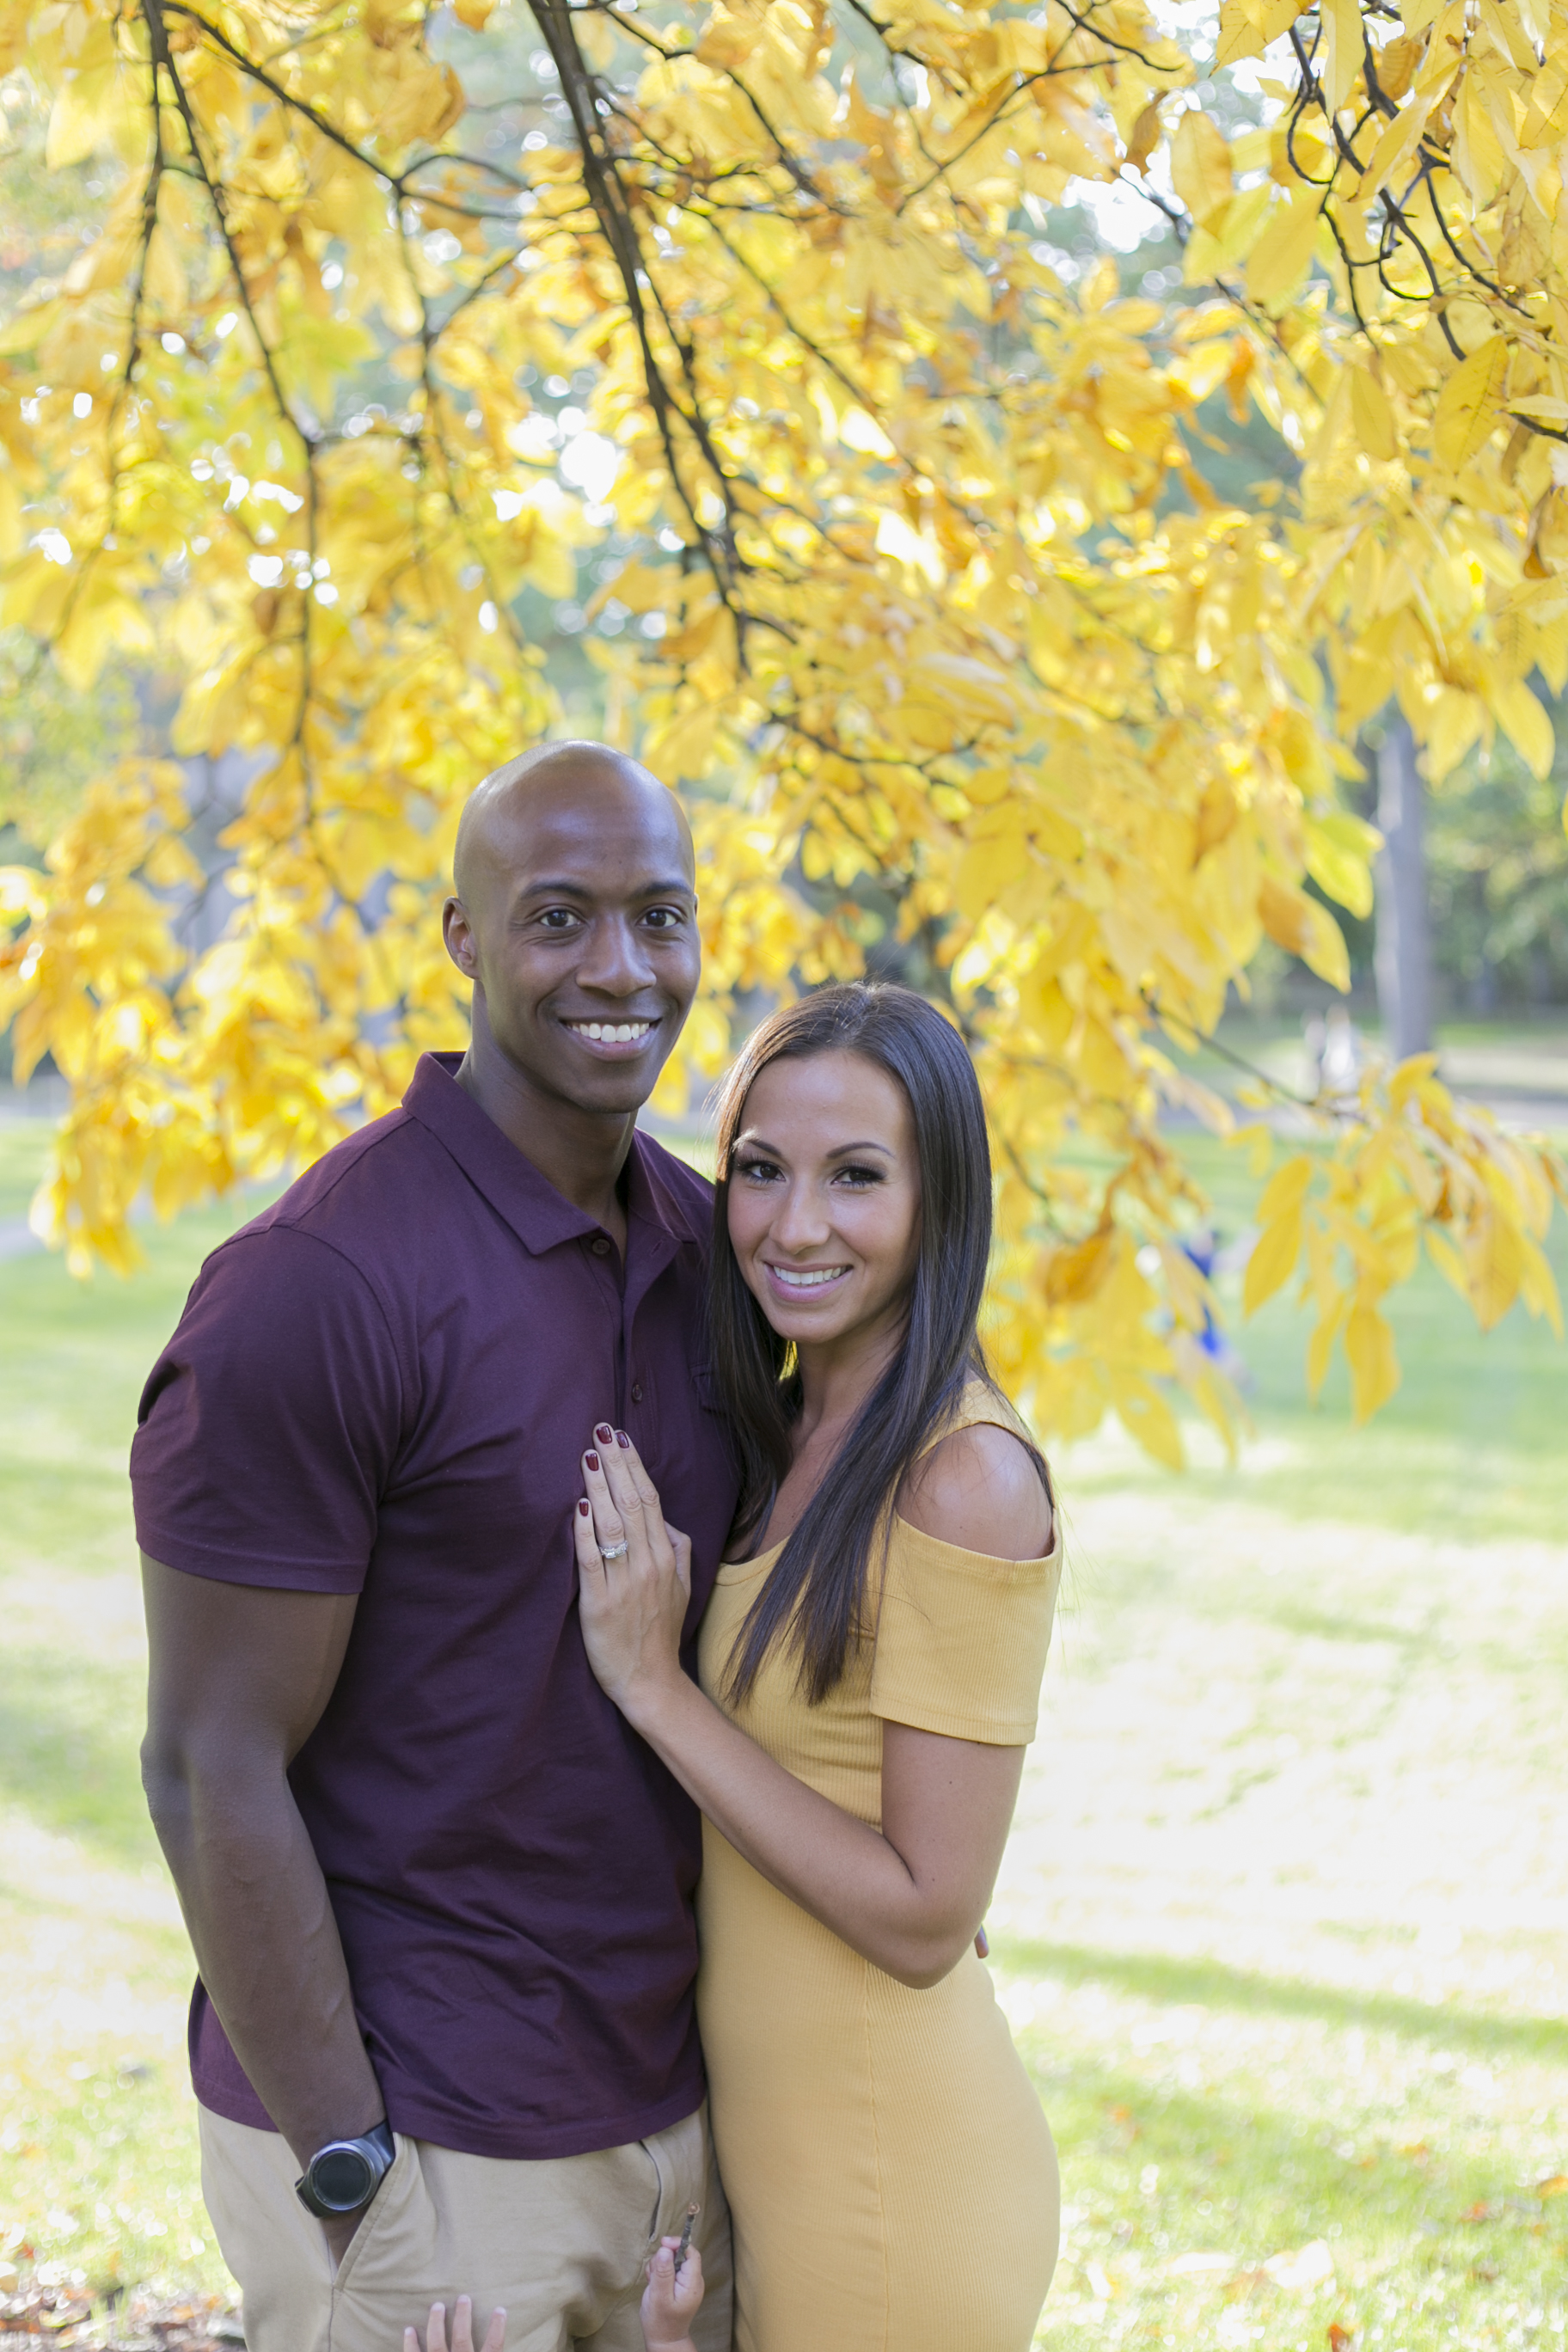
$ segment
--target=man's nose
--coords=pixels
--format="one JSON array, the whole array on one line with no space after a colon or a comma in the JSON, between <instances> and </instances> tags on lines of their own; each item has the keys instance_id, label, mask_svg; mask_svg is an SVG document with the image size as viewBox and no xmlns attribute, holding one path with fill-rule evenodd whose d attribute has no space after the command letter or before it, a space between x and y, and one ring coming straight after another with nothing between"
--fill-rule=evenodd
<instances>
[{"instance_id":1,"label":"man's nose","mask_svg":"<svg viewBox=\"0 0 1568 2352\"><path fill-rule=\"evenodd\" d=\"M655 974L642 940L631 921L617 918L603 918L590 927L584 954L575 976L580 985L617 998L630 996L648 986Z\"/></svg>"}]
</instances>

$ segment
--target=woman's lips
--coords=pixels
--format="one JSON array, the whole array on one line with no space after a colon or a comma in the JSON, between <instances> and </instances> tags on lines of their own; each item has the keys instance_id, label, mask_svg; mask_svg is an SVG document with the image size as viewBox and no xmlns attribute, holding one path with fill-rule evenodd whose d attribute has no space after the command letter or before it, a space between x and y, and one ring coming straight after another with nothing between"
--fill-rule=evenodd
<instances>
[{"instance_id":1,"label":"woman's lips","mask_svg":"<svg viewBox=\"0 0 1568 2352\"><path fill-rule=\"evenodd\" d=\"M818 1299L832 1295L852 1273L848 1265L822 1268L784 1268L764 1261L764 1267L770 1289L778 1299L795 1304Z\"/></svg>"}]
</instances>

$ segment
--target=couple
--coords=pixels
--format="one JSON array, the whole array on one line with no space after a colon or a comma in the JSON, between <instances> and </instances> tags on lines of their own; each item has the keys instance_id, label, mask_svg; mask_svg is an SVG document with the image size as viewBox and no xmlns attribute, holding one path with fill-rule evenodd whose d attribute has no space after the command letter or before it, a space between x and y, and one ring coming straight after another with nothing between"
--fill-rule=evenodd
<instances>
[{"instance_id":1,"label":"couple","mask_svg":"<svg viewBox=\"0 0 1568 2352\"><path fill-rule=\"evenodd\" d=\"M132 1465L152 1653L144 1780L201 1969L189 2025L206 2200L258 2352L396 2352L406 2324L467 2291L481 2329L505 2305L509 2352L639 2352L645 2279L695 2205L696 2351L1026 2352L1056 2257L1057 2189L1052 2143L974 1949L1034 1725L1060 1553L1045 1465L982 1369L974 1335L990 1243L990 1180L983 1111L966 1053L942 1016L901 989L828 988L772 1016L746 1046L722 1100L715 1192L634 1126L694 997L700 958L691 842L677 801L637 764L595 744L556 744L489 777L463 812L445 938L474 995L468 1052L421 1059L403 1107L337 1147L207 1261L143 1394Z\"/></svg>"}]
</instances>

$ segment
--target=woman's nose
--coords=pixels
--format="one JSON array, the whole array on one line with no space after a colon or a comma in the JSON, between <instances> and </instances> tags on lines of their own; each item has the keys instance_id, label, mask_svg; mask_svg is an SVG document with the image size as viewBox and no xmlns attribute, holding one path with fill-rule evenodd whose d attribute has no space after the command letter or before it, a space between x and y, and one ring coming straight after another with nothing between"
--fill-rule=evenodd
<instances>
[{"instance_id":1,"label":"woman's nose","mask_svg":"<svg viewBox=\"0 0 1568 2352\"><path fill-rule=\"evenodd\" d=\"M821 1202L810 1186L790 1184L773 1222L773 1236L779 1245L798 1252L818 1245L828 1237L832 1227Z\"/></svg>"}]
</instances>

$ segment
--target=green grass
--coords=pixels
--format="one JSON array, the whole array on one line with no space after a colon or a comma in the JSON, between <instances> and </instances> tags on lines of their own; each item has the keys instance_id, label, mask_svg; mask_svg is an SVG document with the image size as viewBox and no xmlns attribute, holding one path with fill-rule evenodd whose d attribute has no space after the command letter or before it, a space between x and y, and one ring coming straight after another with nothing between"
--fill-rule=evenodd
<instances>
[{"instance_id":1,"label":"green grass","mask_svg":"<svg viewBox=\"0 0 1568 2352\"><path fill-rule=\"evenodd\" d=\"M182 2031L191 1971L188 1946L141 1799L137 1761L146 1679L125 1465L141 1384L179 1310L200 1257L249 1212L242 1206L192 1217L174 1229L142 1228L150 1267L131 1285L106 1275L83 1286L41 1253L0 1262L0 2264L49 2263L96 2290L139 2281L222 2290L227 2282L203 2213ZM0 1219L23 1217L47 1148L47 1127L28 1121L0 1124Z\"/></svg>"},{"instance_id":2,"label":"green grass","mask_svg":"<svg viewBox=\"0 0 1568 2352\"><path fill-rule=\"evenodd\" d=\"M1062 1457L1071 1564L1041 1725L992 1919L996 1979L1059 2143L1068 2226L1041 2341L1056 2352L1121 2344L1328 2352L1330 2322L1356 2329L1356 2352L1441 2352L1563 2342L1568 2197L1534 2192L1568 2170L1568 1855L1561 1832L1561 1721L1568 1632L1568 1352L1517 1312L1486 1340L1427 1268L1390 1304L1406 1373L1394 1403L1368 1431L1351 1427L1341 1372L1316 1411L1304 1396L1305 1322L1282 1300L1235 1332L1251 1361L1257 1438L1234 1473L1198 1431L1189 1475L1173 1481L1112 1430ZM137 1280L77 1286L41 1255L0 1264L0 2263L32 2258L101 2289L121 2279L221 2292L226 2281L202 2210L182 2032L191 1963L135 1780L143 1663L124 1468L138 1391L204 1255L249 1204L140 1231L151 1265ZM1191 1151L1227 1235L1245 1224L1251 1193L1241 1160L1200 1137ZM0 1125L0 1218L25 1214L44 1132ZM1568 1234L1553 1248L1568 1287Z\"/></svg>"}]
</instances>

